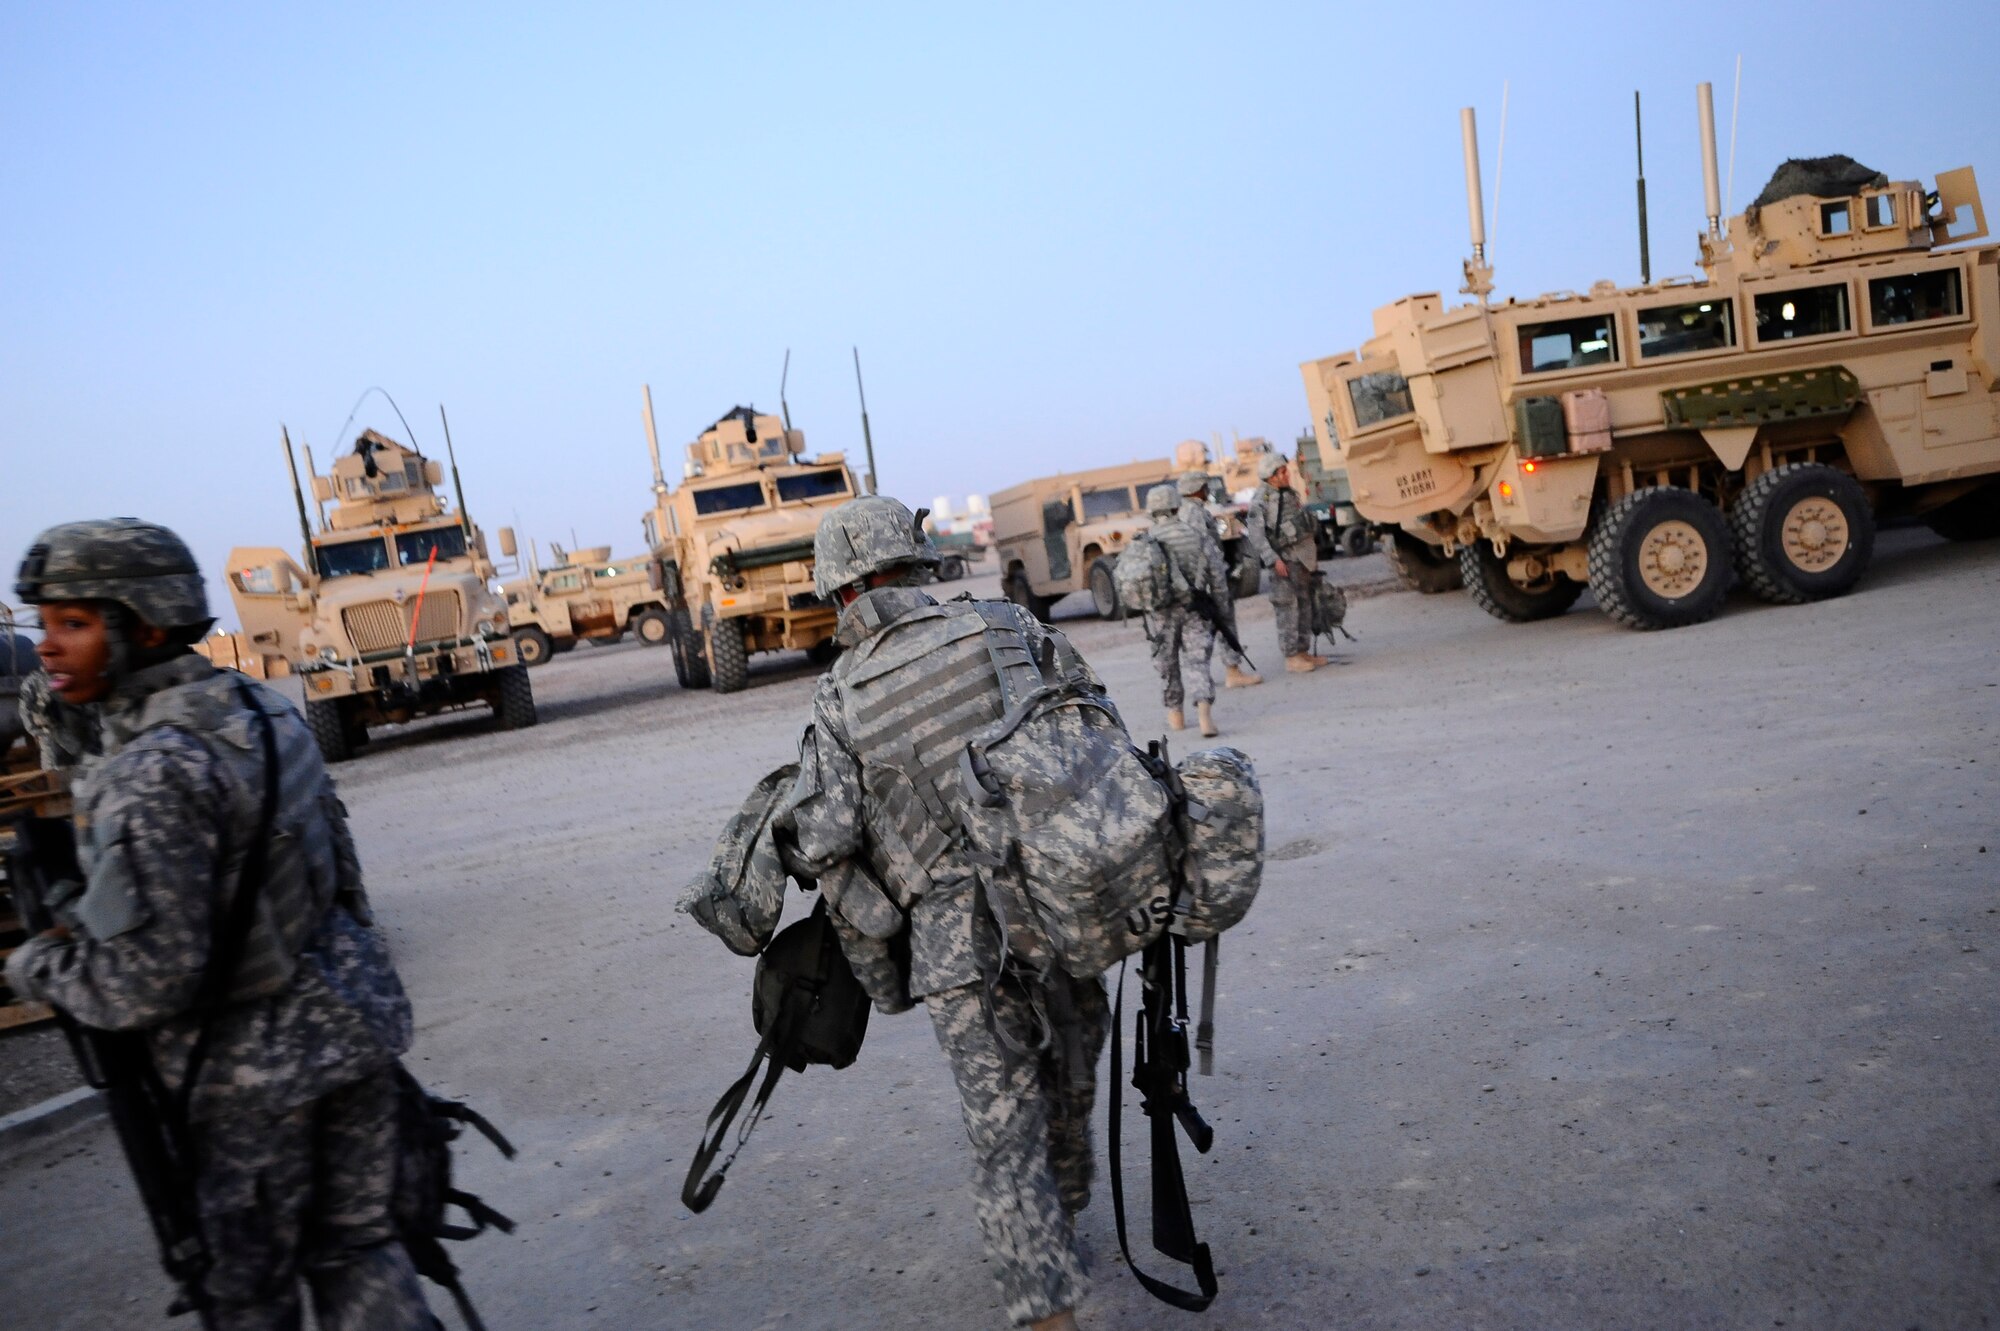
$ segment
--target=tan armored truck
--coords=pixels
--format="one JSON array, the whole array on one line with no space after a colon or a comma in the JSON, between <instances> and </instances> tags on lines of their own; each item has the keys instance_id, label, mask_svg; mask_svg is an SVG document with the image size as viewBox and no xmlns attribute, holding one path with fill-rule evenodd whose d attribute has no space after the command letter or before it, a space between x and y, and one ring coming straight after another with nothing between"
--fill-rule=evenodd
<instances>
[{"instance_id":1,"label":"tan armored truck","mask_svg":"<svg viewBox=\"0 0 2000 1331\"><path fill-rule=\"evenodd\" d=\"M614 561L610 546L590 547L569 554L559 545L553 547L556 562L545 570L531 559L529 577L501 583L513 636L523 663L533 668L584 641L607 644L618 642L629 632L644 646L663 646L670 637L669 609L651 571L649 556Z\"/></svg>"},{"instance_id":2,"label":"tan armored truck","mask_svg":"<svg viewBox=\"0 0 2000 1331\"><path fill-rule=\"evenodd\" d=\"M1708 84L1699 93L1708 217L1696 276L1490 303L1472 113L1463 113L1473 248L1464 288L1477 302L1448 308L1436 294L1414 295L1375 311L1373 336L1358 349L1302 366L1321 446L1345 462L1362 515L1394 526L1398 552L1420 551L1434 573L1453 563L1475 600L1498 618L1523 622L1562 613L1588 584L1600 608L1634 629L1692 625L1714 614L1735 575L1760 599L1791 604L1843 594L1870 562L1877 517L1916 516L1951 538L2000 534L2000 245L1962 246L1987 234L1972 168L1941 173L1930 190L1917 180L1891 181L1842 157L1788 162L1749 208L1722 225Z\"/></svg>"},{"instance_id":3,"label":"tan armored truck","mask_svg":"<svg viewBox=\"0 0 2000 1331\"><path fill-rule=\"evenodd\" d=\"M686 480L671 492L664 481L648 391L645 418L654 471L654 504L643 520L653 573L667 607L668 633L677 678L683 687L732 692L747 686L749 656L757 651L803 650L818 664L833 659L836 610L817 597L813 583L813 537L826 511L858 495L855 478L839 452L804 458L805 437L778 417L739 406L722 417L687 448Z\"/></svg>"},{"instance_id":4,"label":"tan armored truck","mask_svg":"<svg viewBox=\"0 0 2000 1331\"><path fill-rule=\"evenodd\" d=\"M225 572L243 632L258 652L282 656L300 677L305 717L327 761L343 761L365 742L370 728L471 706L490 706L503 729L530 727L537 721L531 685L509 630L506 602L491 588L495 574L482 534L464 511L462 495L454 513L441 493L443 465L370 429L322 476L308 470L321 518L314 531L286 441L305 546L303 567L279 548L247 547L231 550ZM511 555L511 532L501 532L503 549Z\"/></svg>"},{"instance_id":5,"label":"tan armored truck","mask_svg":"<svg viewBox=\"0 0 2000 1331\"><path fill-rule=\"evenodd\" d=\"M1378 527L1360 515L1353 502L1352 487L1344 470L1337 466L1322 466L1316 434L1307 429L1296 442L1292 478L1296 489L1300 492L1305 510L1316 522L1315 538L1319 556L1324 559L1342 553L1356 558L1371 552L1381 540Z\"/></svg>"}]
</instances>

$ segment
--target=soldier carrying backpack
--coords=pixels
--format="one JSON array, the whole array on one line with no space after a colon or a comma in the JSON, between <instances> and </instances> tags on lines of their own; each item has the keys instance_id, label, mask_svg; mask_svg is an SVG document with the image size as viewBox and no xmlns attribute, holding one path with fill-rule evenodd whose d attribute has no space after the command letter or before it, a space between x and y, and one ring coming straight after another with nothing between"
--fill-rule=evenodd
<instances>
[{"instance_id":1,"label":"soldier carrying backpack","mask_svg":"<svg viewBox=\"0 0 2000 1331\"><path fill-rule=\"evenodd\" d=\"M1191 695L1203 737L1219 735L1211 713L1215 689L1210 666L1217 634L1218 608L1227 604L1228 589L1205 554L1199 532L1178 518L1182 500L1175 484L1151 486L1145 497L1152 529L1139 534L1120 556L1114 571L1122 601L1143 612L1153 661L1162 679L1168 728L1184 730L1184 703ZM1204 602L1207 614L1197 611L1196 601Z\"/></svg>"}]
</instances>

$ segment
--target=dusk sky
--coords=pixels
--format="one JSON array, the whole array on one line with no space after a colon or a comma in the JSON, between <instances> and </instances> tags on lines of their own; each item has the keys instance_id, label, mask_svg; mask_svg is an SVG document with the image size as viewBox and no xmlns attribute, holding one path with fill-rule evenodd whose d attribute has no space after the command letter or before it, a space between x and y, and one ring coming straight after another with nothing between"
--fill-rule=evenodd
<instances>
[{"instance_id":1,"label":"dusk sky","mask_svg":"<svg viewBox=\"0 0 2000 1331\"><path fill-rule=\"evenodd\" d=\"M1702 207L1694 85L1712 80L1726 171L1735 57L1744 57L1732 200L1739 211L1784 156L1845 152L1897 179L1973 164L2000 216L2000 31L1977 7L1596 5L698 6L199 6L12 3L0 13L0 554L9 574L35 530L60 520L133 513L175 526L214 574L230 546L298 543L278 427L327 460L363 426L407 434L379 395L336 437L357 397L377 384L395 397L425 452L443 456L437 406L448 408L472 514L488 528L636 553L649 476L639 404L649 382L673 479L684 443L736 403L775 411L788 346L791 414L813 450L860 449L850 346L860 346L884 490L918 504L1070 469L1165 455L1180 438L1261 434L1287 445L1308 419L1297 364L1360 342L1374 307L1415 291L1455 292L1467 246L1457 109L1478 108L1500 296L1637 280L1631 93L1643 92L1654 275L1692 273ZM1503 176L1496 182L1503 80L1510 84Z\"/></svg>"}]
</instances>

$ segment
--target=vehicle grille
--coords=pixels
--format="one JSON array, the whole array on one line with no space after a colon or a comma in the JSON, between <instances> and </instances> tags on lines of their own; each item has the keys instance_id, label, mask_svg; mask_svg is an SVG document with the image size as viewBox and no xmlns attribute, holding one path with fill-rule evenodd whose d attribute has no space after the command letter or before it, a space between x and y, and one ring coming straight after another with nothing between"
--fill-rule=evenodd
<instances>
[{"instance_id":1,"label":"vehicle grille","mask_svg":"<svg viewBox=\"0 0 2000 1331\"><path fill-rule=\"evenodd\" d=\"M410 615L416 610L415 597L401 606L386 598L345 608L342 616L345 629L357 652L363 655L404 647L409 640ZM457 591L444 590L424 596L415 638L418 644L459 638L459 597Z\"/></svg>"}]
</instances>

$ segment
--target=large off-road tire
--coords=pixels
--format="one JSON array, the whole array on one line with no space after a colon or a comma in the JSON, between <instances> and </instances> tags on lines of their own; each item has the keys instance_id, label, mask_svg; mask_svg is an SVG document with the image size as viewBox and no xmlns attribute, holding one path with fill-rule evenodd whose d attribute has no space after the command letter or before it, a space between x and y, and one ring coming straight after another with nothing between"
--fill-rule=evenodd
<instances>
[{"instance_id":1,"label":"large off-road tire","mask_svg":"<svg viewBox=\"0 0 2000 1331\"><path fill-rule=\"evenodd\" d=\"M1865 495L1850 475L1820 463L1791 463L1766 471L1745 487L1730 513L1737 571L1752 594L1774 604L1798 604L1843 595L1855 585L1873 556L1875 523Z\"/></svg>"},{"instance_id":2,"label":"large off-road tire","mask_svg":"<svg viewBox=\"0 0 2000 1331\"><path fill-rule=\"evenodd\" d=\"M937 581L946 582L961 580L966 576L967 567L963 558L953 555L948 555L941 558L937 572Z\"/></svg>"},{"instance_id":3,"label":"large off-road tire","mask_svg":"<svg viewBox=\"0 0 2000 1331\"><path fill-rule=\"evenodd\" d=\"M1976 541L2000 537L2000 484L1991 484L1953 500L1924 516L1924 521L1936 534L1954 541Z\"/></svg>"},{"instance_id":4,"label":"large off-road tire","mask_svg":"<svg viewBox=\"0 0 2000 1331\"><path fill-rule=\"evenodd\" d=\"M748 684L748 653L742 620L738 619L718 619L710 626L707 633L709 652L708 662L714 690L723 693L742 691Z\"/></svg>"},{"instance_id":5,"label":"large off-road tire","mask_svg":"<svg viewBox=\"0 0 2000 1331\"><path fill-rule=\"evenodd\" d=\"M355 745L353 730L345 715L341 699L317 700L308 698L304 703L304 718L324 761L329 764L345 761L353 756Z\"/></svg>"},{"instance_id":6,"label":"large off-road tire","mask_svg":"<svg viewBox=\"0 0 2000 1331\"><path fill-rule=\"evenodd\" d=\"M1051 601L1034 593L1024 570L1016 569L1008 574L1003 582L1003 594L1005 599L1025 609L1038 620L1048 622Z\"/></svg>"},{"instance_id":7,"label":"large off-road tire","mask_svg":"<svg viewBox=\"0 0 2000 1331\"><path fill-rule=\"evenodd\" d=\"M1601 515L1591 531L1588 548L1588 583L1601 609L1625 627L1646 630L1681 627L1705 621L1718 612L1733 578L1729 526L1721 511L1695 492L1679 487L1649 487L1625 496Z\"/></svg>"},{"instance_id":8,"label":"large off-road tire","mask_svg":"<svg viewBox=\"0 0 2000 1331\"><path fill-rule=\"evenodd\" d=\"M549 635L539 628L528 626L515 629L513 633L520 662L530 668L542 666L555 655L555 647Z\"/></svg>"},{"instance_id":9,"label":"large off-road tire","mask_svg":"<svg viewBox=\"0 0 2000 1331\"><path fill-rule=\"evenodd\" d=\"M669 641L677 682L684 689L709 688L712 681L701 634L693 626L690 614L685 608L673 610L669 615L670 636Z\"/></svg>"},{"instance_id":10,"label":"large off-road tire","mask_svg":"<svg viewBox=\"0 0 2000 1331\"><path fill-rule=\"evenodd\" d=\"M1481 539L1459 550L1459 564L1465 588L1474 601L1490 615L1507 622L1523 623L1555 617L1566 612L1580 596L1584 587L1552 571L1534 586L1524 586L1509 576L1507 560L1494 554L1491 544Z\"/></svg>"},{"instance_id":11,"label":"large off-road tire","mask_svg":"<svg viewBox=\"0 0 2000 1331\"><path fill-rule=\"evenodd\" d=\"M1440 594L1460 589L1464 584L1458 561L1430 544L1400 528L1391 529L1387 555L1392 569L1408 588L1424 594Z\"/></svg>"},{"instance_id":12,"label":"large off-road tire","mask_svg":"<svg viewBox=\"0 0 2000 1331\"><path fill-rule=\"evenodd\" d=\"M1111 621L1123 620L1128 613L1118 597L1114 573L1116 555L1098 557L1089 569L1088 584L1095 609L1100 618Z\"/></svg>"},{"instance_id":13,"label":"large off-road tire","mask_svg":"<svg viewBox=\"0 0 2000 1331\"><path fill-rule=\"evenodd\" d=\"M1375 544L1375 538L1368 526L1361 524L1356 524L1343 530L1340 535L1340 547L1346 555L1358 558L1371 552Z\"/></svg>"},{"instance_id":14,"label":"large off-road tire","mask_svg":"<svg viewBox=\"0 0 2000 1331\"><path fill-rule=\"evenodd\" d=\"M1246 556L1230 569L1231 589L1232 598L1239 601L1255 597L1261 592L1263 569L1254 559Z\"/></svg>"},{"instance_id":15,"label":"large off-road tire","mask_svg":"<svg viewBox=\"0 0 2000 1331\"><path fill-rule=\"evenodd\" d=\"M495 691L493 697L493 709L501 730L515 730L529 728L537 724L538 719L531 681L526 666L510 666L495 671Z\"/></svg>"}]
</instances>

